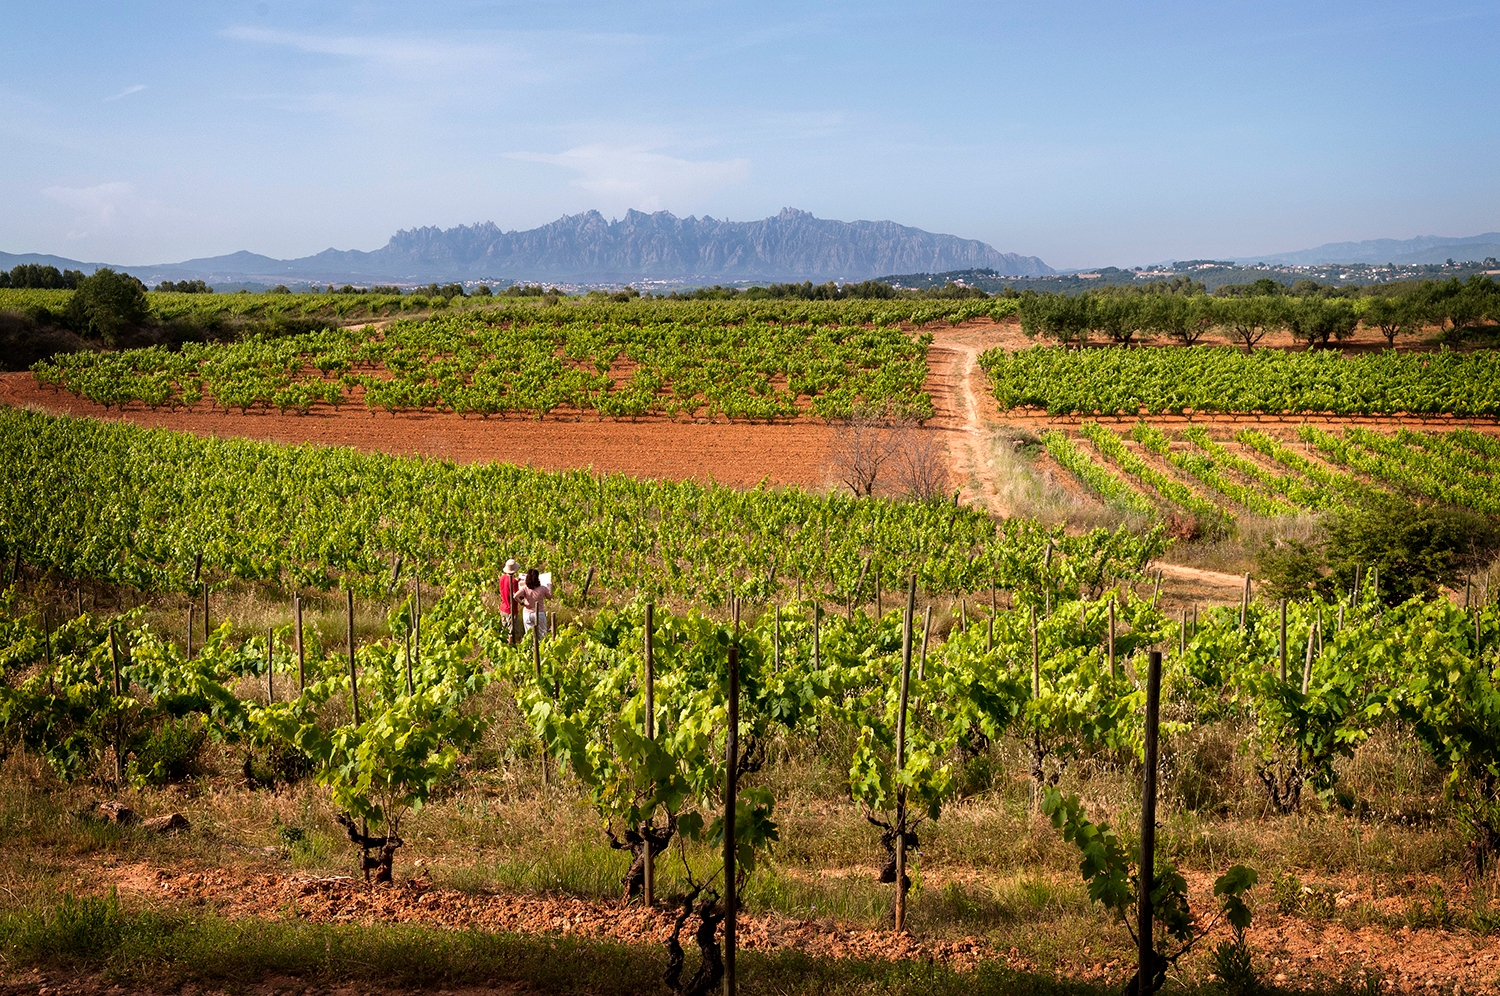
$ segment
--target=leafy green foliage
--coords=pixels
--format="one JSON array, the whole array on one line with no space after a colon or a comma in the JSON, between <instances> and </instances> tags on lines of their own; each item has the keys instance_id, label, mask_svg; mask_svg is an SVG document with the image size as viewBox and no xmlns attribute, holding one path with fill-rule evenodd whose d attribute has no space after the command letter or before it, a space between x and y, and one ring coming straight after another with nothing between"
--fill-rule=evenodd
<instances>
[{"instance_id":1,"label":"leafy green foliage","mask_svg":"<svg viewBox=\"0 0 1500 996\"><path fill-rule=\"evenodd\" d=\"M66 314L71 326L84 335L101 339L110 345L124 328L142 322L149 312L144 285L135 277L104 267L78 282L67 303Z\"/></svg>"},{"instance_id":2,"label":"leafy green foliage","mask_svg":"<svg viewBox=\"0 0 1500 996\"><path fill-rule=\"evenodd\" d=\"M853 591L867 562L888 590L913 571L927 591L946 592L990 586L1032 590L1046 544L1056 546L1054 572L1063 584L1096 586L1137 571L1165 544L1161 534L1099 531L1072 536L1020 519L998 524L982 510L924 503L817 496L795 489L738 489L573 472L545 473L503 465L458 465L334 449L218 440L0 408L0 457L11 472L0 478L0 543L8 552L22 547L29 563L142 588L192 590L197 557L215 586L226 580L273 581L288 589L349 587L358 594L385 596L397 561L423 565L424 576L449 576L477 584L498 576L506 557L573 571L575 580L596 566L595 590L689 595L715 605L732 594L765 599L795 583L842 598Z\"/></svg>"},{"instance_id":3,"label":"leafy green foliage","mask_svg":"<svg viewBox=\"0 0 1500 996\"><path fill-rule=\"evenodd\" d=\"M785 419L807 413L846 418L857 407L886 409L898 417L926 418L932 414L931 400L923 391L929 335L909 336L898 327L767 322L744 316L732 324L710 311L697 321L661 315L631 322L589 314L493 323L472 315L451 315L420 322L399 321L374 336L365 328L334 329L277 338L254 336L237 343L188 344L176 352L153 348L111 354L73 353L34 366L38 379L111 406L139 400L151 407L190 405L204 398L227 409L272 408L306 413L314 403L343 404L359 393L368 409L393 412L434 409L484 417L520 413L539 417L557 409L594 412L607 417L667 416Z\"/></svg>"},{"instance_id":4,"label":"leafy green foliage","mask_svg":"<svg viewBox=\"0 0 1500 996\"><path fill-rule=\"evenodd\" d=\"M1377 353L1345 358L1336 351L1297 351L1263 350L1248 355L1232 348L1064 350L1039 346L1019 351L991 350L979 357L1001 409L1038 406L1053 415L1180 414L1187 412L1335 413L1340 414L1447 413L1472 416L1500 414L1500 357L1493 352Z\"/></svg>"},{"instance_id":5,"label":"leafy green foliage","mask_svg":"<svg viewBox=\"0 0 1500 996\"><path fill-rule=\"evenodd\" d=\"M1200 925L1188 904L1186 881L1170 862L1158 861L1149 882L1152 919L1162 930L1152 932L1157 960L1143 986L1138 979L1132 991L1152 994L1162 987L1167 969L1189 951L1222 918L1231 923L1240 939L1251 920L1251 911L1243 898L1259 879L1256 870L1237 864L1216 879L1213 890L1220 907L1207 924ZM1089 821L1077 796L1065 796L1055 788L1047 789L1042 808L1065 840L1078 848L1082 856L1079 867L1091 900L1107 908L1135 939L1135 908L1141 887L1138 869L1120 840L1108 824Z\"/></svg>"}]
</instances>

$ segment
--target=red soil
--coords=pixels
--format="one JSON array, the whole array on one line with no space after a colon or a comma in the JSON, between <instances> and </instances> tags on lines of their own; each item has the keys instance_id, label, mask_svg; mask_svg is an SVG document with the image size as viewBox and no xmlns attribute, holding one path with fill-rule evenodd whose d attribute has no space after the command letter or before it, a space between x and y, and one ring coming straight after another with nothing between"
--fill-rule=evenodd
<instances>
[{"instance_id":1,"label":"red soil","mask_svg":"<svg viewBox=\"0 0 1500 996\"><path fill-rule=\"evenodd\" d=\"M832 431L820 422L766 424L681 422L662 420L618 421L586 416L574 420L510 418L468 419L445 413L372 414L362 408L316 409L309 415L209 410L201 406L185 411L150 410L137 403L115 411L63 391L39 387L31 373L0 374L0 403L58 414L117 420L217 437L239 437L278 442L353 446L362 450L436 457L462 462L504 461L549 470L585 468L646 478L713 480L737 486L752 486L760 482L820 487L827 483L827 453Z\"/></svg>"}]
</instances>

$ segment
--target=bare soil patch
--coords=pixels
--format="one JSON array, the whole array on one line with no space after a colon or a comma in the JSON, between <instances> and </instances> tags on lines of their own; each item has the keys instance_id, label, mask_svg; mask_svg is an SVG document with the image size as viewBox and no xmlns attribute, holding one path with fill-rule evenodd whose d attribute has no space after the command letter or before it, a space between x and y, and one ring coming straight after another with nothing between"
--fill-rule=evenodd
<instances>
[{"instance_id":1,"label":"bare soil patch","mask_svg":"<svg viewBox=\"0 0 1500 996\"><path fill-rule=\"evenodd\" d=\"M629 943L663 943L671 935L675 909L584 900L570 897L468 892L436 887L421 878L377 888L351 878L238 872L229 869L183 872L133 865L120 871L118 889L177 903L212 907L227 917L297 918L311 922L367 924L402 923L457 929L575 936ZM793 949L819 957L936 960L959 967L971 967L982 957L997 957L983 942L972 938L926 941L892 931L843 927L830 921L798 920L773 914L743 915L738 920L737 939L741 949L768 951Z\"/></svg>"},{"instance_id":2,"label":"bare soil patch","mask_svg":"<svg viewBox=\"0 0 1500 996\"><path fill-rule=\"evenodd\" d=\"M136 864L116 871L118 889L154 902L211 908L230 918L302 919L310 922L352 924L401 923L446 928L594 938L634 944L663 942L672 930L668 911L558 896L466 892L433 886L421 878L374 889L354 879L232 870L176 871ZM1406 993L1431 989L1495 992L1500 974L1500 935L1481 936L1467 931L1384 926L1351 927L1342 923L1279 915L1264 904L1247 936L1266 979L1279 984L1309 983L1317 978L1345 978L1373 970L1387 989ZM801 920L774 914L743 915L739 921L740 948L761 951L795 950L818 958L938 961L964 971L982 960L1000 960L1023 972L1042 968L1013 946L1005 950L982 938L926 939L882 929L854 928L829 920ZM1111 944L1088 945L1053 968L1062 976L1080 980L1123 980L1129 968ZM1356 905L1398 917L1403 900L1370 895L1356 885L1336 892L1340 910ZM1195 907L1211 908L1212 876L1192 872L1188 879ZM1209 971L1206 945L1189 959L1191 974ZM1210 939L1229 936L1221 926Z\"/></svg>"},{"instance_id":3,"label":"bare soil patch","mask_svg":"<svg viewBox=\"0 0 1500 996\"><path fill-rule=\"evenodd\" d=\"M575 420L510 418L467 419L448 413L373 414L356 406L315 411L307 415L196 409L185 411L150 410L137 403L115 411L65 392L39 387L30 373L0 374L0 403L52 413L119 421L217 437L237 437L276 442L350 446L367 451L448 459L463 463L501 461L550 470L584 468L642 478L710 481L747 487L762 483L822 488L827 482L827 451L833 430L815 422L763 424L653 420L614 421L586 415Z\"/></svg>"}]
</instances>

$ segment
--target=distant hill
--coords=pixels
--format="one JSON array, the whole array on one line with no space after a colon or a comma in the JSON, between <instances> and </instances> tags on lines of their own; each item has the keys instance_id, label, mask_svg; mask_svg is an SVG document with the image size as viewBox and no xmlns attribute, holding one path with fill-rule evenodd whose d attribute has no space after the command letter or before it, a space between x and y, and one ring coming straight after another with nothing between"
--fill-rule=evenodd
<instances>
[{"instance_id":1,"label":"distant hill","mask_svg":"<svg viewBox=\"0 0 1500 996\"><path fill-rule=\"evenodd\" d=\"M1463 238L1424 236L1404 240L1378 239L1355 242L1328 243L1316 248L1234 260L1241 263L1266 263L1307 266L1340 263L1397 264L1440 264L1450 259L1462 262L1500 258L1500 231Z\"/></svg>"},{"instance_id":2,"label":"distant hill","mask_svg":"<svg viewBox=\"0 0 1500 996\"><path fill-rule=\"evenodd\" d=\"M566 217L532 230L504 232L492 222L446 229L427 227L397 232L383 248L371 252L329 249L312 256L282 261L247 252L169 264L122 267L150 284L165 280L198 279L214 282L424 283L483 279L591 283L625 282L644 279L687 282L797 281L862 280L897 271L936 271L984 268L1009 276L1041 276L1055 272L1038 258L999 251L985 243L881 221L841 222L787 207L776 216L748 223L632 211L612 222L596 211ZM97 265L58 260L52 264L92 270ZM14 257L18 263L37 257Z\"/></svg>"}]
</instances>

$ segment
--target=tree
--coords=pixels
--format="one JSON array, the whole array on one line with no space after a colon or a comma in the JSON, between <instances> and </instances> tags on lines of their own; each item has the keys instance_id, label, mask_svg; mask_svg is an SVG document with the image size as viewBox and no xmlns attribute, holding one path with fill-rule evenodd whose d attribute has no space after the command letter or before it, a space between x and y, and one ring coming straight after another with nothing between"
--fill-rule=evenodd
<instances>
[{"instance_id":1,"label":"tree","mask_svg":"<svg viewBox=\"0 0 1500 996\"><path fill-rule=\"evenodd\" d=\"M1352 305L1343 300L1332 300L1314 297L1287 300L1283 305L1284 322L1295 338L1307 342L1309 348L1327 348L1331 339L1341 340L1349 335L1358 324L1359 318Z\"/></svg>"},{"instance_id":2,"label":"tree","mask_svg":"<svg viewBox=\"0 0 1500 996\"><path fill-rule=\"evenodd\" d=\"M1073 298L1059 294L1026 294L1020 299L1019 314L1023 330L1026 334L1034 336L1042 335L1055 339L1063 344L1070 344L1085 334L1089 327L1089 299L1084 296Z\"/></svg>"},{"instance_id":3,"label":"tree","mask_svg":"<svg viewBox=\"0 0 1500 996\"><path fill-rule=\"evenodd\" d=\"M82 335L99 338L113 346L124 328L142 323L149 312L145 287L137 278L108 268L101 268L92 275L82 280L68 303L66 315L71 326Z\"/></svg>"},{"instance_id":4,"label":"tree","mask_svg":"<svg viewBox=\"0 0 1500 996\"><path fill-rule=\"evenodd\" d=\"M1278 298L1261 295L1238 298L1229 298L1215 302L1214 309L1217 313L1218 324L1229 330L1231 340L1237 340L1242 343L1247 354L1252 353L1254 346L1270 332L1285 325Z\"/></svg>"},{"instance_id":5,"label":"tree","mask_svg":"<svg viewBox=\"0 0 1500 996\"><path fill-rule=\"evenodd\" d=\"M1122 346L1128 346L1146 324L1146 311L1144 301L1140 296L1112 296L1090 297L1092 316L1091 325L1104 333L1112 340Z\"/></svg>"},{"instance_id":6,"label":"tree","mask_svg":"<svg viewBox=\"0 0 1500 996\"><path fill-rule=\"evenodd\" d=\"M832 448L832 461L839 480L857 496L865 497L873 494L882 467L891 456L891 429L885 412L856 407L848 418L836 424Z\"/></svg>"},{"instance_id":7,"label":"tree","mask_svg":"<svg viewBox=\"0 0 1500 996\"><path fill-rule=\"evenodd\" d=\"M1296 540L1289 540L1283 543L1268 544L1256 556L1256 576L1259 580L1262 596L1271 600L1305 601L1319 594L1327 594L1331 584L1324 572L1324 558L1321 550Z\"/></svg>"},{"instance_id":8,"label":"tree","mask_svg":"<svg viewBox=\"0 0 1500 996\"><path fill-rule=\"evenodd\" d=\"M1190 347L1196 344L1217 322L1212 300L1202 295L1187 297L1175 294L1162 293L1145 296L1143 326L1150 332L1175 339L1184 346Z\"/></svg>"},{"instance_id":9,"label":"tree","mask_svg":"<svg viewBox=\"0 0 1500 996\"><path fill-rule=\"evenodd\" d=\"M1409 297L1376 297L1367 301L1362 321L1366 327L1378 329L1386 339L1389 347L1394 348L1395 339L1399 334L1415 332L1422 325L1420 312Z\"/></svg>"},{"instance_id":10,"label":"tree","mask_svg":"<svg viewBox=\"0 0 1500 996\"><path fill-rule=\"evenodd\" d=\"M0 273L4 280L0 282L0 286L22 289L75 289L83 278L81 271L73 270L60 271L54 266L42 264L19 264L11 269L8 274Z\"/></svg>"}]
</instances>

